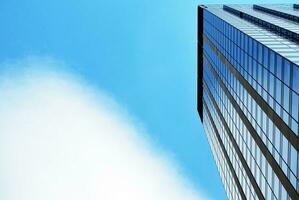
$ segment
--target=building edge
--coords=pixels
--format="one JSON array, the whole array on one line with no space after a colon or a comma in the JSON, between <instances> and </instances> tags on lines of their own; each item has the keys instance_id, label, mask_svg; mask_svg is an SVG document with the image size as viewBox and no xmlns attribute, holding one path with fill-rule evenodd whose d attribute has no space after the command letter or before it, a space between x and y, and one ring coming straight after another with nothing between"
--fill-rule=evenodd
<instances>
[{"instance_id":1,"label":"building edge","mask_svg":"<svg viewBox=\"0 0 299 200\"><path fill-rule=\"evenodd\" d=\"M197 109L202 122L203 120L203 100L202 102L203 96L203 52L203 11L204 7L205 6L202 5L198 6L198 17L197 24L198 22L197 28L198 26L197 35Z\"/></svg>"}]
</instances>

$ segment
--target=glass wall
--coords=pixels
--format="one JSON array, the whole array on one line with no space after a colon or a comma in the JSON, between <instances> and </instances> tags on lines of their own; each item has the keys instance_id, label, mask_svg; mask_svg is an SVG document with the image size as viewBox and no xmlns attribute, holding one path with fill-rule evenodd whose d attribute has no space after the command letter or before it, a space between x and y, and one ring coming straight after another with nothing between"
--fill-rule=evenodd
<instances>
[{"instance_id":1,"label":"glass wall","mask_svg":"<svg viewBox=\"0 0 299 200\"><path fill-rule=\"evenodd\" d=\"M291 129L298 137L298 117L299 71L299 67L273 51L206 10L204 12L204 37L211 42L217 49L219 53L212 49L205 39L204 42L204 55L222 81L258 134L295 189L299 192L298 169L298 153L294 147L260 106L248 92L219 56L220 52L234 68L254 89L280 117ZM285 189L263 154L247 129L235 108L230 101L205 61L203 67L204 91L204 100L207 104L210 111L215 109L211 104L207 91L207 87L211 90L219 108L236 140L252 173L256 178L256 182L260 187L263 194L266 199L287 199L288 196ZM244 191L252 187L243 172L243 175L238 176L241 183L245 179L246 184L242 184ZM217 114L215 112L212 119L220 126L222 122L218 120ZM218 130L222 135L226 135L225 131L219 126ZM233 164L238 159L234 155L231 159ZM230 148L226 145L227 151L232 153L234 148ZM253 199L257 196L254 194L249 194ZM204 113L204 124L207 119ZM235 165L236 171L240 168Z\"/></svg>"}]
</instances>

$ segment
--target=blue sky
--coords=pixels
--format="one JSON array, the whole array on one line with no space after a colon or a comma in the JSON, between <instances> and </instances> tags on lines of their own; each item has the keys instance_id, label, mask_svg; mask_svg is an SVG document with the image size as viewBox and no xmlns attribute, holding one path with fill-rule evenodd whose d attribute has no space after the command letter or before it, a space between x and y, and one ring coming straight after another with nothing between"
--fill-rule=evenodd
<instances>
[{"instance_id":1,"label":"blue sky","mask_svg":"<svg viewBox=\"0 0 299 200\"><path fill-rule=\"evenodd\" d=\"M137 119L141 121L157 146L173 155L175 159L180 165L182 170L193 183L195 187L204 191L213 199L226 199L225 194L196 110L196 23L197 4L214 3L218 1L193 1L179 0L175 1L137 0L122 1L70 0L62 0L41 1L37 0L25 1L10 0L0 2L0 24L2 24L0 42L0 62L5 62L30 56L49 56L67 63L71 68L70 70L85 78L93 86L107 92L123 105ZM237 1L225 1L231 3L237 3Z\"/></svg>"}]
</instances>

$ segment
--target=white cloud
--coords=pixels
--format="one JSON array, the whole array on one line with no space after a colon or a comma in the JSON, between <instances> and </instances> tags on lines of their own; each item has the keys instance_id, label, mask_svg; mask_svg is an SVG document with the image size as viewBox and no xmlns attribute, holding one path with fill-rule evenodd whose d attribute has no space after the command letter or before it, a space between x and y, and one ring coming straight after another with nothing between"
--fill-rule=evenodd
<instances>
[{"instance_id":1,"label":"white cloud","mask_svg":"<svg viewBox=\"0 0 299 200\"><path fill-rule=\"evenodd\" d=\"M2 71L0 79L0 187L0 199L5 200L191 200L208 199L200 192L195 190L190 184L177 170L177 166L158 150L151 145L144 132L114 100L102 92L95 90L83 81L73 77L66 73L56 72L62 64L49 59L35 59L37 58L1 66L14 69L7 72Z\"/></svg>"}]
</instances>

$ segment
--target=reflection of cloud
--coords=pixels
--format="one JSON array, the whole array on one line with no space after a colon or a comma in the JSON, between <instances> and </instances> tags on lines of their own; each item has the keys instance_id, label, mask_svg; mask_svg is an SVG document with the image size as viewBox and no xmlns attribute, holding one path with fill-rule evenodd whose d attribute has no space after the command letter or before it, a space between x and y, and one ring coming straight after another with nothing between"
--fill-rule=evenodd
<instances>
[{"instance_id":1,"label":"reflection of cloud","mask_svg":"<svg viewBox=\"0 0 299 200\"><path fill-rule=\"evenodd\" d=\"M195 200L204 198L187 183L178 173L175 166L152 148L143 136L143 132L139 130L117 104L113 100L102 93L96 92L82 82L68 76L46 70L33 70L39 67L50 68L55 62L42 61L26 62L28 66L35 65L31 70L23 70L18 76L11 72L1 78L0 89L1 96L0 103L0 196L1 200ZM21 67L23 63L19 63L15 68Z\"/></svg>"}]
</instances>

